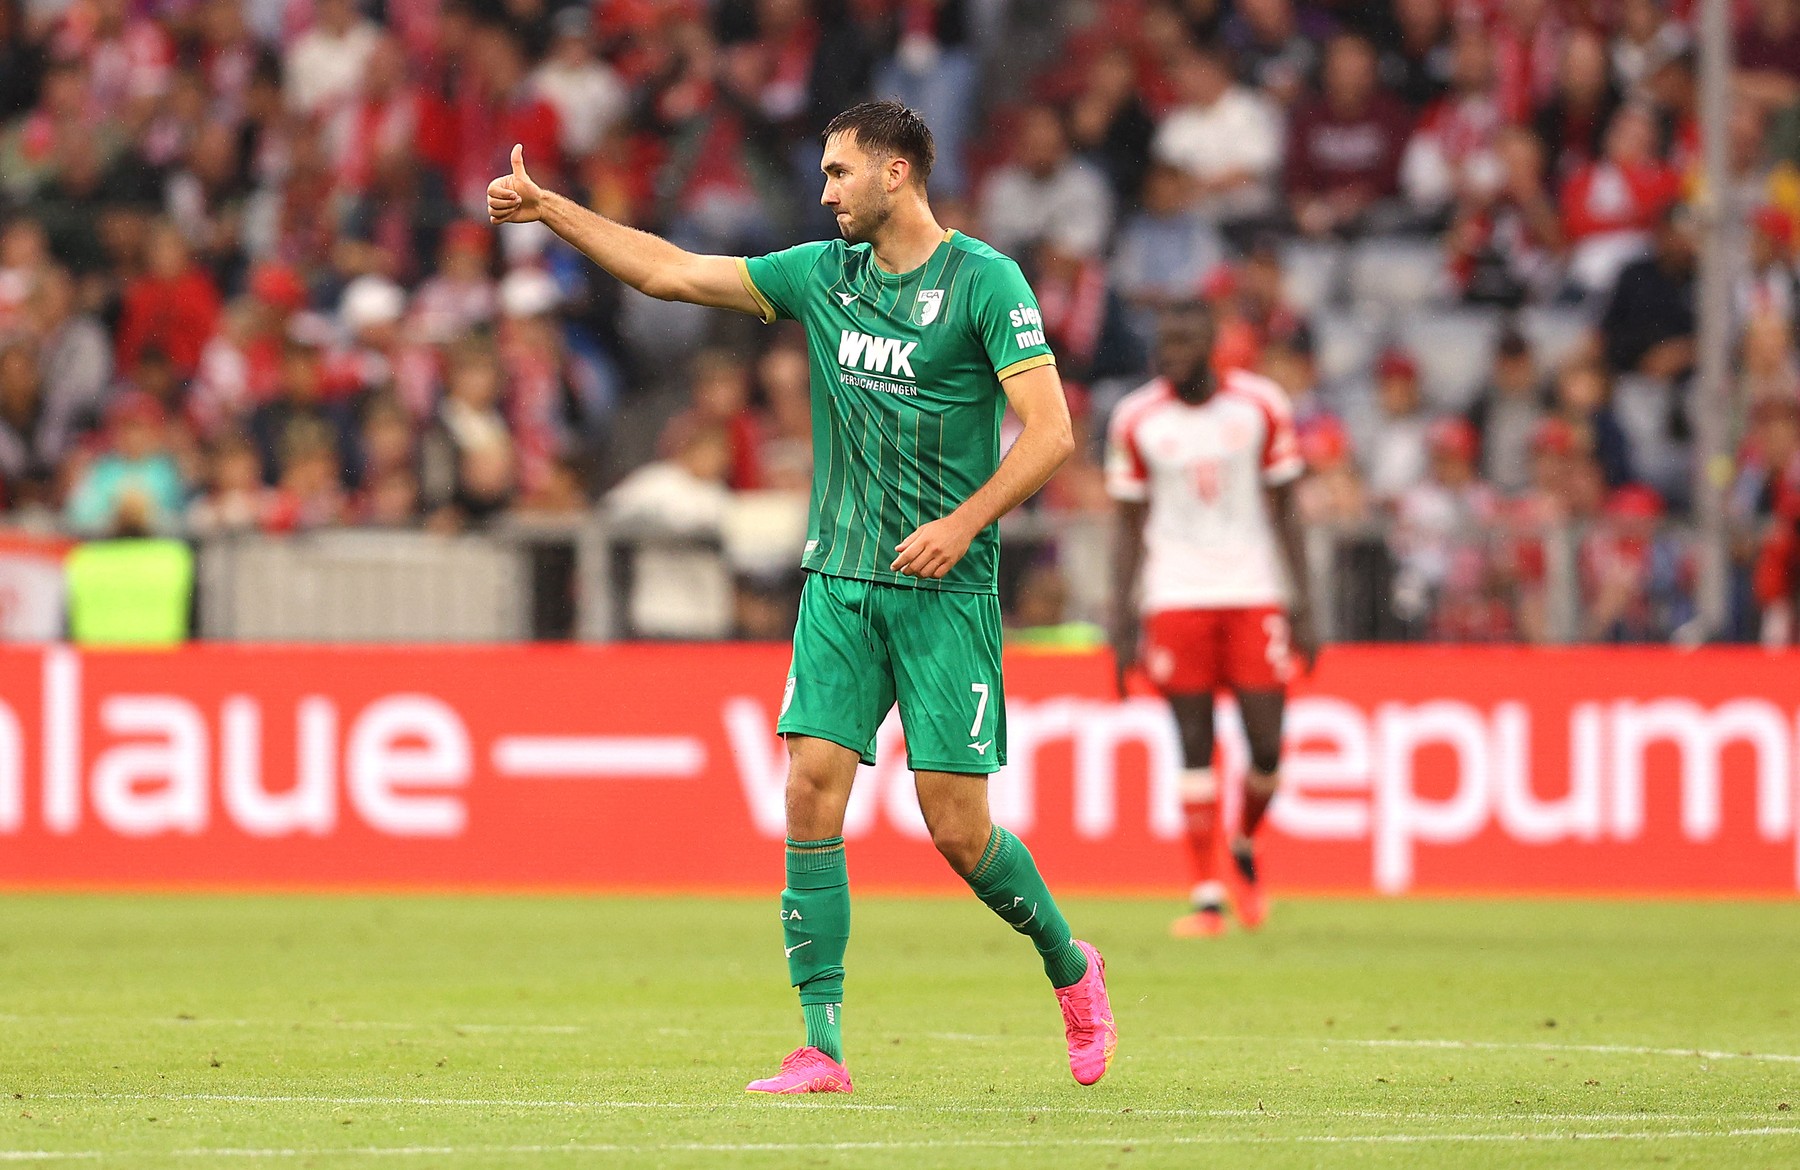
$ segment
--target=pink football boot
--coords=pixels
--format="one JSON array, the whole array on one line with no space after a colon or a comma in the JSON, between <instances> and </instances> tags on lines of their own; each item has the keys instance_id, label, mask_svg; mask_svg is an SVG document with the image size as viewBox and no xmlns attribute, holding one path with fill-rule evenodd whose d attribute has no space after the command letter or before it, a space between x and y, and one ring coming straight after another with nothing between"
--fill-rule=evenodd
<instances>
[{"instance_id":1,"label":"pink football boot","mask_svg":"<svg viewBox=\"0 0 1800 1170\"><path fill-rule=\"evenodd\" d=\"M784 1057L778 1075L753 1081L746 1086L746 1092L785 1095L811 1093L852 1093L853 1089L850 1075L844 1067L816 1047L803 1046Z\"/></svg>"},{"instance_id":2,"label":"pink football boot","mask_svg":"<svg viewBox=\"0 0 1800 1170\"><path fill-rule=\"evenodd\" d=\"M1076 945L1089 957L1088 969L1081 979L1068 987L1056 989L1065 1023L1070 1066L1074 1079L1082 1085L1092 1085L1104 1076L1116 1051L1117 1032L1105 984L1105 961L1097 949L1087 942L1076 940Z\"/></svg>"}]
</instances>

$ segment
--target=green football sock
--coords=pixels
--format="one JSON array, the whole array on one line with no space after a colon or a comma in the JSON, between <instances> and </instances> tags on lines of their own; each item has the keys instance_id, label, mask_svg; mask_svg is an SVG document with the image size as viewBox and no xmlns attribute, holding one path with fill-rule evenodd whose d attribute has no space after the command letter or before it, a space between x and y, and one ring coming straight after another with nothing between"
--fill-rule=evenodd
<instances>
[{"instance_id":1,"label":"green football sock","mask_svg":"<svg viewBox=\"0 0 1800 1170\"><path fill-rule=\"evenodd\" d=\"M837 1061L843 1061L841 1030L844 971L843 962L850 930L850 906L846 860L843 837L813 841L786 841L786 881L781 912L791 984L799 989L806 1030L806 1042Z\"/></svg>"},{"instance_id":2,"label":"green football sock","mask_svg":"<svg viewBox=\"0 0 1800 1170\"><path fill-rule=\"evenodd\" d=\"M978 897L1015 930L1030 937L1042 959L1046 973L1055 988L1073 985L1087 972L1088 957L1073 943L1071 930L1049 892L1027 847L1007 830L995 826L976 869L965 879Z\"/></svg>"}]
</instances>

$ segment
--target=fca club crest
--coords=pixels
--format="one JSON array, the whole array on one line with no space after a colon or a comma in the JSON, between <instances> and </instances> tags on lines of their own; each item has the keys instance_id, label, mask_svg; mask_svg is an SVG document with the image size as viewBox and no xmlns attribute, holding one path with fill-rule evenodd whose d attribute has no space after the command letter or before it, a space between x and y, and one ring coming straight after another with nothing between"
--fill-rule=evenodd
<instances>
[{"instance_id":1,"label":"fca club crest","mask_svg":"<svg viewBox=\"0 0 1800 1170\"><path fill-rule=\"evenodd\" d=\"M919 326L930 325L938 316L941 309L944 293L942 289L929 289L919 291L916 313Z\"/></svg>"}]
</instances>

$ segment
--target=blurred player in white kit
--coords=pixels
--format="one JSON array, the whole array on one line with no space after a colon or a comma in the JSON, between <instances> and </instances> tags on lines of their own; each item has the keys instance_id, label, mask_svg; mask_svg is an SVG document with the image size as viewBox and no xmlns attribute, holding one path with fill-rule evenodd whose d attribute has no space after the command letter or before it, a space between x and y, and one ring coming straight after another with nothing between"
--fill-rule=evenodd
<instances>
[{"instance_id":1,"label":"blurred player in white kit","mask_svg":"<svg viewBox=\"0 0 1800 1170\"><path fill-rule=\"evenodd\" d=\"M1260 926L1267 912L1257 875L1254 839L1279 783L1282 718L1287 685L1301 668L1310 670L1319 652L1294 486L1304 472L1289 402L1277 384L1247 370L1214 371L1215 322L1207 305L1173 305L1161 315L1157 345L1158 377L1120 401L1109 426L1106 472L1109 492L1118 505L1119 537L1114 556L1114 652L1120 694L1129 668L1137 664L1172 707L1183 749L1181 794L1192 877L1192 911L1172 923L1171 933L1184 937L1212 937L1226 930L1227 877L1235 916L1247 928ZM1236 694L1251 757L1239 822L1227 843L1232 864L1221 866L1220 785L1214 765L1214 694L1223 688Z\"/></svg>"}]
</instances>

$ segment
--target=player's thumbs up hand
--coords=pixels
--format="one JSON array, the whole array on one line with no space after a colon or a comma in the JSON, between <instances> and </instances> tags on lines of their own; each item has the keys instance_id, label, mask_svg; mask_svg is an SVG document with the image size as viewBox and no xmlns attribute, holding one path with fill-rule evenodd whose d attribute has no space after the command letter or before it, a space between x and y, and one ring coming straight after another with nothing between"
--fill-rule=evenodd
<instances>
[{"instance_id":1,"label":"player's thumbs up hand","mask_svg":"<svg viewBox=\"0 0 1800 1170\"><path fill-rule=\"evenodd\" d=\"M542 218L543 191L532 180L525 169L522 145L515 144L511 153L511 174L497 178L488 185L487 194L490 219L493 224L534 222Z\"/></svg>"}]
</instances>

